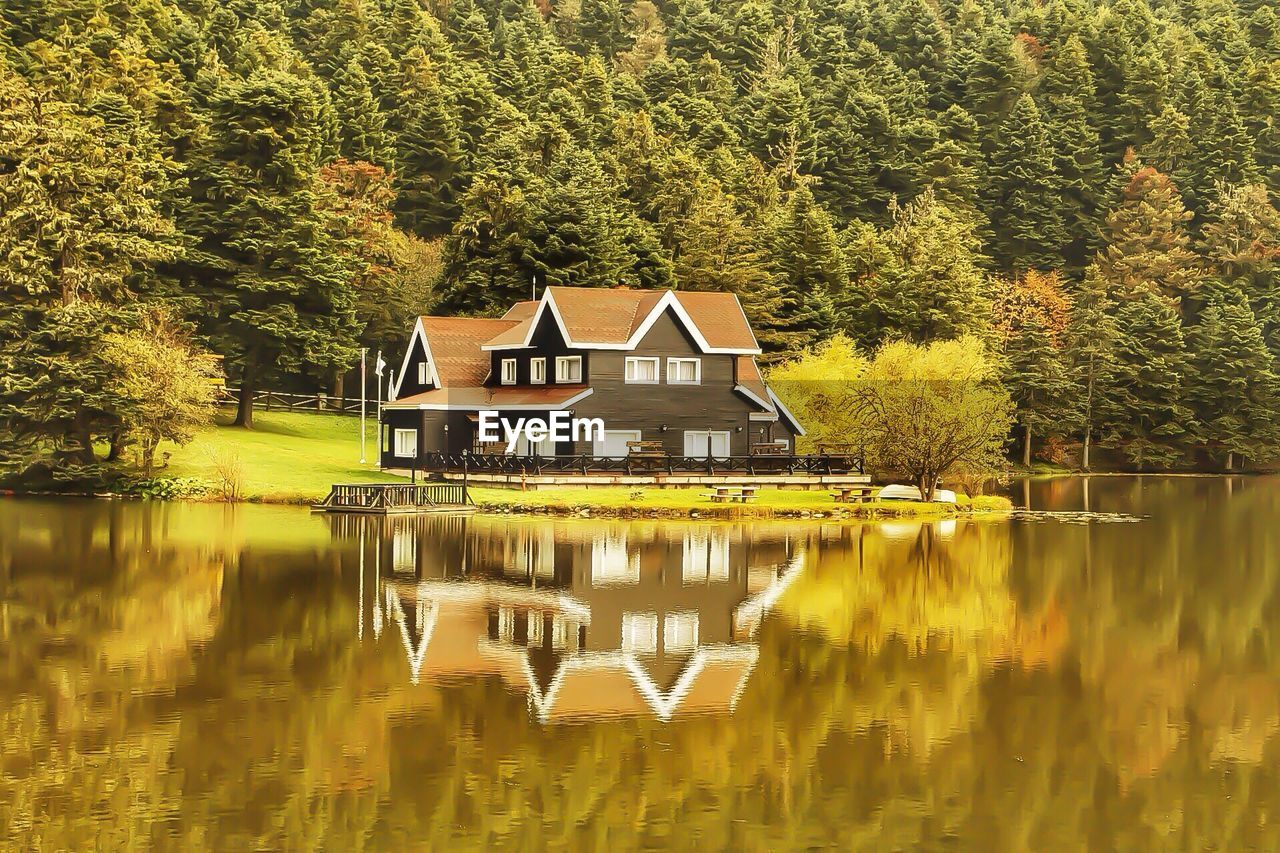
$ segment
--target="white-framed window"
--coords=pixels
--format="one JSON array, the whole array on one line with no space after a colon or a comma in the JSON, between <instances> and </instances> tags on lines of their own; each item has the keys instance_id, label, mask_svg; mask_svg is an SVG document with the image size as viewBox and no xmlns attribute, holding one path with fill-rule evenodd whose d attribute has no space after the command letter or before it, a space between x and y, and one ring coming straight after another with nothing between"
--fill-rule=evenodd
<instances>
[{"instance_id":1,"label":"white-framed window","mask_svg":"<svg viewBox=\"0 0 1280 853\"><path fill-rule=\"evenodd\" d=\"M545 384L546 380L546 361L545 357L531 358L530 365L530 382L534 384Z\"/></svg>"},{"instance_id":2,"label":"white-framed window","mask_svg":"<svg viewBox=\"0 0 1280 853\"><path fill-rule=\"evenodd\" d=\"M655 357L626 357L625 362L625 382L635 384L653 384L659 382L659 359Z\"/></svg>"},{"instance_id":3,"label":"white-framed window","mask_svg":"<svg viewBox=\"0 0 1280 853\"><path fill-rule=\"evenodd\" d=\"M773 444L782 448L786 450L790 450L790 439L784 438L779 439L774 439Z\"/></svg>"},{"instance_id":4,"label":"white-framed window","mask_svg":"<svg viewBox=\"0 0 1280 853\"><path fill-rule=\"evenodd\" d=\"M394 429L394 452L397 457L413 457L417 455L417 429Z\"/></svg>"},{"instance_id":5,"label":"white-framed window","mask_svg":"<svg viewBox=\"0 0 1280 853\"><path fill-rule=\"evenodd\" d=\"M429 364L425 361L418 363L418 384L427 384L429 375Z\"/></svg>"},{"instance_id":6,"label":"white-framed window","mask_svg":"<svg viewBox=\"0 0 1280 853\"><path fill-rule=\"evenodd\" d=\"M667 358L667 384L700 384L701 378L701 360L697 358Z\"/></svg>"},{"instance_id":7,"label":"white-framed window","mask_svg":"<svg viewBox=\"0 0 1280 853\"><path fill-rule=\"evenodd\" d=\"M652 654L656 652L657 646L657 640L658 618L656 613L632 613L623 613L621 635L621 647L623 651L644 654Z\"/></svg>"},{"instance_id":8,"label":"white-framed window","mask_svg":"<svg viewBox=\"0 0 1280 853\"><path fill-rule=\"evenodd\" d=\"M682 579L685 584L707 583L713 581L728 581L730 576L729 541L727 533L719 530L692 530L685 533L683 553Z\"/></svg>"},{"instance_id":9,"label":"white-framed window","mask_svg":"<svg viewBox=\"0 0 1280 853\"><path fill-rule=\"evenodd\" d=\"M501 384L506 385L511 385L516 384L517 378L517 360L513 358L501 360Z\"/></svg>"},{"instance_id":10,"label":"white-framed window","mask_svg":"<svg viewBox=\"0 0 1280 853\"><path fill-rule=\"evenodd\" d=\"M558 356L556 360L556 383L577 383L582 381L582 356Z\"/></svg>"},{"instance_id":11,"label":"white-framed window","mask_svg":"<svg viewBox=\"0 0 1280 853\"><path fill-rule=\"evenodd\" d=\"M698 644L699 617L697 612L668 613L664 620L664 632L663 643L665 652L691 651L696 648Z\"/></svg>"}]
</instances>

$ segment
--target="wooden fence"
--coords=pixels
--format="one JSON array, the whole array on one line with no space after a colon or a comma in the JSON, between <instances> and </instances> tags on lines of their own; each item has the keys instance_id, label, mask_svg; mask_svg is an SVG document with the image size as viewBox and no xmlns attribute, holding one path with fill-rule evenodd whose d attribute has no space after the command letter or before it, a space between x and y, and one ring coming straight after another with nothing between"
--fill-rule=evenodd
<instances>
[{"instance_id":1,"label":"wooden fence","mask_svg":"<svg viewBox=\"0 0 1280 853\"><path fill-rule=\"evenodd\" d=\"M283 411L305 411L335 414L359 415L361 410L360 397L333 397L322 393L312 394L302 394L274 391L260 391L253 394L255 409L266 411L278 410ZM236 405L239 397L239 389L227 388L224 396L220 401L222 405ZM378 404L377 399L367 399L365 412L372 417L376 417Z\"/></svg>"}]
</instances>

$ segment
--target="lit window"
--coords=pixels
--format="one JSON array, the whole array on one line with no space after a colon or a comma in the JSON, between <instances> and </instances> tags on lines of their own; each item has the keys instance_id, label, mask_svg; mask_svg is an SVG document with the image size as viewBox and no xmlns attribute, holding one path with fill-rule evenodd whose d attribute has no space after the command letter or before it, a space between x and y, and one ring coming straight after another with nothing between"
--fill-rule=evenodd
<instances>
[{"instance_id":1,"label":"lit window","mask_svg":"<svg viewBox=\"0 0 1280 853\"><path fill-rule=\"evenodd\" d=\"M656 613L624 613L622 618L621 647L623 651L642 654L652 654L656 652L657 646L657 633L658 621Z\"/></svg>"},{"instance_id":2,"label":"lit window","mask_svg":"<svg viewBox=\"0 0 1280 853\"><path fill-rule=\"evenodd\" d=\"M697 612L667 613L664 622L663 643L665 652L691 651L698 646L698 636L699 618Z\"/></svg>"},{"instance_id":3,"label":"lit window","mask_svg":"<svg viewBox=\"0 0 1280 853\"><path fill-rule=\"evenodd\" d=\"M395 429L394 436L395 455L398 457L412 457L416 456L417 450L417 430L413 429Z\"/></svg>"},{"instance_id":4,"label":"lit window","mask_svg":"<svg viewBox=\"0 0 1280 853\"><path fill-rule=\"evenodd\" d=\"M672 384L699 384L701 377L701 360L696 358L667 358L667 383Z\"/></svg>"},{"instance_id":5,"label":"lit window","mask_svg":"<svg viewBox=\"0 0 1280 853\"><path fill-rule=\"evenodd\" d=\"M501 383L505 385L511 385L516 383L517 377L517 364L516 359L503 359L501 362Z\"/></svg>"},{"instance_id":6,"label":"lit window","mask_svg":"<svg viewBox=\"0 0 1280 853\"><path fill-rule=\"evenodd\" d=\"M638 384L649 383L657 383L659 379L659 358L629 357L625 361L625 382Z\"/></svg>"},{"instance_id":7,"label":"lit window","mask_svg":"<svg viewBox=\"0 0 1280 853\"><path fill-rule=\"evenodd\" d=\"M546 381L546 358L535 358L530 360L530 381L534 384L544 384Z\"/></svg>"},{"instance_id":8,"label":"lit window","mask_svg":"<svg viewBox=\"0 0 1280 853\"><path fill-rule=\"evenodd\" d=\"M582 381L582 356L562 356L556 358L556 383L577 383Z\"/></svg>"}]
</instances>

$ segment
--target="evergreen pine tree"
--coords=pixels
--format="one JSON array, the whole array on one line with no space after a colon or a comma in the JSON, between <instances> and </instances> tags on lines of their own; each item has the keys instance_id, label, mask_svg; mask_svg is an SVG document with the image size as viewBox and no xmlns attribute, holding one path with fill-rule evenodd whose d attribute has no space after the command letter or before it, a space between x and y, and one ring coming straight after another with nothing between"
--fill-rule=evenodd
<instances>
[{"instance_id":1,"label":"evergreen pine tree","mask_svg":"<svg viewBox=\"0 0 1280 853\"><path fill-rule=\"evenodd\" d=\"M400 86L399 107L393 115L392 126L395 133L398 200L397 204L398 222L421 237L437 236L446 232L449 224L457 215L457 194L463 183L464 154L461 147L458 115L434 64L421 49L415 48L406 59Z\"/></svg>"},{"instance_id":2,"label":"evergreen pine tree","mask_svg":"<svg viewBox=\"0 0 1280 853\"><path fill-rule=\"evenodd\" d=\"M1197 323L1188 330L1187 341L1191 357L1188 375L1188 401L1199 425L1199 438L1212 454L1226 454L1224 461L1227 470L1233 469L1238 458L1269 459L1280 446L1280 387L1275 371L1275 361L1264 340L1262 330L1244 293L1235 287L1214 280L1206 283L1207 298Z\"/></svg>"},{"instance_id":3,"label":"evergreen pine tree","mask_svg":"<svg viewBox=\"0 0 1280 853\"><path fill-rule=\"evenodd\" d=\"M842 254L830 216L815 201L806 187L799 187L768 223L765 239L773 272L772 279L778 294L776 315L755 331L763 347L773 352L797 352L826 338L834 331L834 301L845 281Z\"/></svg>"},{"instance_id":4,"label":"evergreen pine tree","mask_svg":"<svg viewBox=\"0 0 1280 853\"><path fill-rule=\"evenodd\" d=\"M354 54L332 79L333 97L339 125L339 150L342 156L352 160L366 161L390 170L394 164L393 147L386 131L386 121L371 90L368 78L358 58Z\"/></svg>"},{"instance_id":5,"label":"evergreen pine tree","mask_svg":"<svg viewBox=\"0 0 1280 853\"><path fill-rule=\"evenodd\" d=\"M1062 217L1060 198L1060 178L1055 167L1055 150L1042 121L1039 111L1030 95L1023 95L1003 125L990 164L986 212L990 220L992 256L1001 267L1012 270L1049 269L1056 265L1067 237Z\"/></svg>"}]
</instances>

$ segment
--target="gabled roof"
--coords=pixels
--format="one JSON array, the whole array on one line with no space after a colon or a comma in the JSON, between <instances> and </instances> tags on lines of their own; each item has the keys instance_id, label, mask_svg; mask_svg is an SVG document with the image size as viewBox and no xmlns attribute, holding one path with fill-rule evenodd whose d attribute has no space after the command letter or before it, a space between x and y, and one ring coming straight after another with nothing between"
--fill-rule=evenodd
<instances>
[{"instance_id":1,"label":"gabled roof","mask_svg":"<svg viewBox=\"0 0 1280 853\"><path fill-rule=\"evenodd\" d=\"M516 325L496 335L483 347L488 350L528 348L542 316L551 313L570 347L584 349L634 349L654 322L668 309L672 310L704 352L757 354L760 350L737 297L730 293L681 291L586 288L552 286L545 289L535 311ZM529 303L521 303L508 312L507 320L522 315Z\"/></svg>"},{"instance_id":2,"label":"gabled roof","mask_svg":"<svg viewBox=\"0 0 1280 853\"><path fill-rule=\"evenodd\" d=\"M445 387L475 386L483 384L490 370L491 358L480 348L486 341L516 325L518 321L510 319L496 319L422 316L419 320L432 365L438 378L438 385Z\"/></svg>"},{"instance_id":3,"label":"gabled roof","mask_svg":"<svg viewBox=\"0 0 1280 853\"><path fill-rule=\"evenodd\" d=\"M753 402L760 406L763 411L775 415L777 411L769 397L769 390L759 370L754 358L750 356L738 356L735 360L735 390Z\"/></svg>"}]
</instances>

